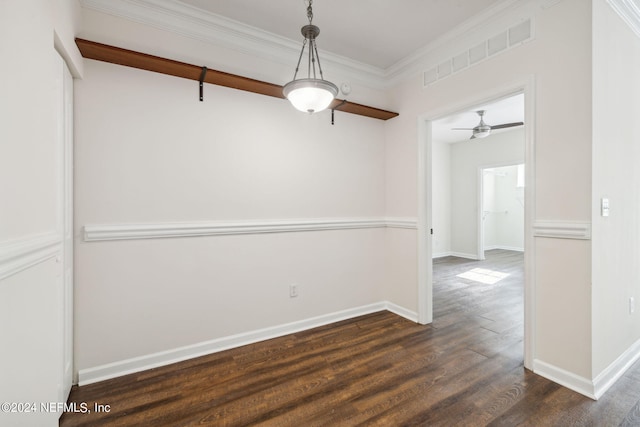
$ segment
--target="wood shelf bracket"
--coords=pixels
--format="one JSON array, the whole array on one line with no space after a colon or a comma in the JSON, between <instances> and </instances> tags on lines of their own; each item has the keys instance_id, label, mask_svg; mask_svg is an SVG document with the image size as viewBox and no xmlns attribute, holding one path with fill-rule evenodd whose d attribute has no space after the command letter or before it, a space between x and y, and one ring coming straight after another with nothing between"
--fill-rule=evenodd
<instances>
[{"instance_id":1,"label":"wood shelf bracket","mask_svg":"<svg viewBox=\"0 0 640 427\"><path fill-rule=\"evenodd\" d=\"M206 76L207 71L207 67L203 65L199 81L199 99L201 103L203 100L203 86L204 80Z\"/></svg>"},{"instance_id":2,"label":"wood shelf bracket","mask_svg":"<svg viewBox=\"0 0 640 427\"><path fill-rule=\"evenodd\" d=\"M342 106L347 103L346 99L345 99L337 105L335 107L331 108L331 125L334 125L334 115L335 109L336 109Z\"/></svg>"}]
</instances>

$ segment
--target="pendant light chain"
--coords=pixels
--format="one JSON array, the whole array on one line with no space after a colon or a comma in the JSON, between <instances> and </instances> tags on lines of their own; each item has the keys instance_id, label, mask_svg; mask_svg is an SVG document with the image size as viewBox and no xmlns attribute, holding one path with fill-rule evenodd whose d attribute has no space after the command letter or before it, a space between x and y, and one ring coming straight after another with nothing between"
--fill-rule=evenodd
<instances>
[{"instance_id":1,"label":"pendant light chain","mask_svg":"<svg viewBox=\"0 0 640 427\"><path fill-rule=\"evenodd\" d=\"M315 56L317 56L317 48L315 48L315 39L306 35L305 36L300 54L294 73L293 80L297 80L296 79L299 69L300 64L306 45L309 40L308 73L307 78L311 78L312 63L315 65L315 59L311 56L313 56L315 50ZM313 0L309 0L307 8L307 16L309 21L309 25L312 25L313 13L312 6ZM313 69L314 79L315 77L315 67L314 65ZM322 77L322 71L320 70L321 79Z\"/></svg>"},{"instance_id":2,"label":"pendant light chain","mask_svg":"<svg viewBox=\"0 0 640 427\"><path fill-rule=\"evenodd\" d=\"M308 35L309 39L309 53L308 74L308 78L312 78L311 74L313 70L313 78L316 79L315 60L316 52L315 45L315 37ZM307 16L309 21L309 25L312 25L313 13L312 6L313 0L309 0L307 8Z\"/></svg>"},{"instance_id":3,"label":"pendant light chain","mask_svg":"<svg viewBox=\"0 0 640 427\"><path fill-rule=\"evenodd\" d=\"M317 50L317 45L315 41L315 36L308 34L309 42L308 76L306 77L315 79L317 78L316 71L316 61L317 59L319 74L320 72L320 78L323 79L323 75ZM314 25L312 24L313 16L313 12L312 8L313 0L308 0L307 12L307 16L309 21L309 26ZM307 41L306 35L305 42ZM304 43L303 48L304 50Z\"/></svg>"}]
</instances>

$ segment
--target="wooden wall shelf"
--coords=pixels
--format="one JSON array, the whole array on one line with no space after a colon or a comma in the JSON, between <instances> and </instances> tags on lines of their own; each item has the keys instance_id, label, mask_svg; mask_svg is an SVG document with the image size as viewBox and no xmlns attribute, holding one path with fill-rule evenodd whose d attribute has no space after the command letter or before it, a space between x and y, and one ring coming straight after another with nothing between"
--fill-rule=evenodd
<instances>
[{"instance_id":1,"label":"wooden wall shelf","mask_svg":"<svg viewBox=\"0 0 640 427\"><path fill-rule=\"evenodd\" d=\"M83 57L111 63L199 81L203 66L198 66L134 51L77 38L76 43ZM207 69L204 82L283 99L282 86L211 69ZM335 99L330 108L334 107L336 111L340 111L383 120L387 120L396 117L399 113L392 112L347 101L343 103L342 99Z\"/></svg>"}]
</instances>

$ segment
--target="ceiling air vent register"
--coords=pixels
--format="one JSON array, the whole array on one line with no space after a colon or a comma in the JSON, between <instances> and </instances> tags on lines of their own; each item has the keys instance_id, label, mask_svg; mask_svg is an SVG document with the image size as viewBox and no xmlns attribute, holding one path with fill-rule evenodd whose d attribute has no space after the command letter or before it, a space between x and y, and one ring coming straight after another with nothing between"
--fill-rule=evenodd
<instances>
[{"instance_id":1,"label":"ceiling air vent register","mask_svg":"<svg viewBox=\"0 0 640 427\"><path fill-rule=\"evenodd\" d=\"M440 80L474 65L481 62L486 59L505 51L515 48L532 39L532 23L531 19L527 19L490 38L480 43L469 48L463 52L446 60L435 66L423 72L423 86L426 87Z\"/></svg>"}]
</instances>

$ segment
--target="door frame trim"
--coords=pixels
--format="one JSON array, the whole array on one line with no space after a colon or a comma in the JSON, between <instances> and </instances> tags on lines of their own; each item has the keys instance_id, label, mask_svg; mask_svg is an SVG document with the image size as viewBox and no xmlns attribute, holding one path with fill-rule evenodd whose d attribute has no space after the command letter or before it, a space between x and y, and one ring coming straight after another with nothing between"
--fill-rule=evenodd
<instances>
[{"instance_id":1,"label":"door frame trim","mask_svg":"<svg viewBox=\"0 0 640 427\"><path fill-rule=\"evenodd\" d=\"M417 166L418 190L418 242L417 246L418 258L418 281L417 285L418 305L418 323L427 324L433 322L432 237L429 231L432 226L432 141L431 122L463 110L469 110L475 106L524 92L525 114L525 180L526 184L525 189L525 258L524 335L524 366L532 370L535 356L535 259L533 231L535 211L535 75L530 75L513 82L488 89L460 100L456 100L428 111L418 116Z\"/></svg>"}]
</instances>

